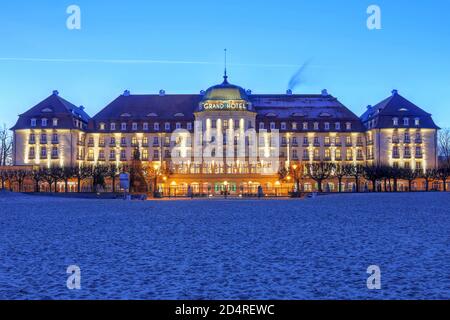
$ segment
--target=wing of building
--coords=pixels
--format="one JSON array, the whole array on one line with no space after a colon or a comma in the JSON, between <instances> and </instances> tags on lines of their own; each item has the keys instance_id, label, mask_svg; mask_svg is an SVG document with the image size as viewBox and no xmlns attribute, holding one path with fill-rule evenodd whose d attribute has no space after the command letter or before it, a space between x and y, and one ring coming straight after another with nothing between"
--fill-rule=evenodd
<instances>
[{"instance_id":1,"label":"wing of building","mask_svg":"<svg viewBox=\"0 0 450 320\"><path fill-rule=\"evenodd\" d=\"M279 172L266 172L267 165L277 162L281 167L296 163L302 164L324 161L359 164L385 164L423 170L437 166L437 133L439 129L433 121L431 115L404 98L396 90L388 98L368 109L360 118L325 90L319 94L254 94L250 91L229 83L226 75L222 83L198 94L186 95L170 95L162 91L156 95L134 95L126 91L91 119L82 107L78 107L60 97L56 91L49 97L21 115L14 127L14 165L56 166L77 166L83 164L124 164L134 160L159 168L169 168L171 183L187 185L205 185L219 191L229 183L232 189L246 188L251 184L272 186L279 183Z\"/></svg>"}]
</instances>

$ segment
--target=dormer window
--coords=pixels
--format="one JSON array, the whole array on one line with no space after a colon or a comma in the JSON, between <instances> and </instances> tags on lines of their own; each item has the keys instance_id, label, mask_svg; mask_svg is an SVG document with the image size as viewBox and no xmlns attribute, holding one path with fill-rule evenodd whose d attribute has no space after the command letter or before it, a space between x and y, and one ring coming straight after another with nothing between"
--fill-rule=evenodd
<instances>
[{"instance_id":1,"label":"dormer window","mask_svg":"<svg viewBox=\"0 0 450 320\"><path fill-rule=\"evenodd\" d=\"M127 130L127 124L125 123L121 123L121 130L123 131Z\"/></svg>"},{"instance_id":2,"label":"dormer window","mask_svg":"<svg viewBox=\"0 0 450 320\"><path fill-rule=\"evenodd\" d=\"M43 127L47 127L48 123L48 120L45 118L44 117L41 121L42 128Z\"/></svg>"},{"instance_id":3,"label":"dormer window","mask_svg":"<svg viewBox=\"0 0 450 320\"><path fill-rule=\"evenodd\" d=\"M51 121L53 121L53 126L56 127L58 126L58 120L59 119L55 118Z\"/></svg>"},{"instance_id":4,"label":"dormer window","mask_svg":"<svg viewBox=\"0 0 450 320\"><path fill-rule=\"evenodd\" d=\"M259 125L259 129L262 130L266 127L265 126L263 122L260 122Z\"/></svg>"},{"instance_id":5,"label":"dormer window","mask_svg":"<svg viewBox=\"0 0 450 320\"><path fill-rule=\"evenodd\" d=\"M309 123L305 122L303 124L303 130L308 130L308 124Z\"/></svg>"},{"instance_id":6,"label":"dormer window","mask_svg":"<svg viewBox=\"0 0 450 320\"><path fill-rule=\"evenodd\" d=\"M409 118L404 118L403 121L404 126L409 126Z\"/></svg>"},{"instance_id":7,"label":"dormer window","mask_svg":"<svg viewBox=\"0 0 450 320\"><path fill-rule=\"evenodd\" d=\"M188 123L187 124L187 130L191 131L192 129L192 123L190 122Z\"/></svg>"},{"instance_id":8,"label":"dormer window","mask_svg":"<svg viewBox=\"0 0 450 320\"><path fill-rule=\"evenodd\" d=\"M346 125L346 130L349 130L347 131L352 130L352 124L349 122L347 122Z\"/></svg>"},{"instance_id":9,"label":"dormer window","mask_svg":"<svg viewBox=\"0 0 450 320\"><path fill-rule=\"evenodd\" d=\"M419 118L415 118L415 126L420 126L420 119Z\"/></svg>"},{"instance_id":10,"label":"dormer window","mask_svg":"<svg viewBox=\"0 0 450 320\"><path fill-rule=\"evenodd\" d=\"M319 130L319 124L320 123L316 122L314 124L314 130Z\"/></svg>"},{"instance_id":11,"label":"dormer window","mask_svg":"<svg viewBox=\"0 0 450 320\"><path fill-rule=\"evenodd\" d=\"M100 123L99 127L101 131L102 129L102 131L105 130L105 124L104 123Z\"/></svg>"},{"instance_id":12,"label":"dormer window","mask_svg":"<svg viewBox=\"0 0 450 320\"><path fill-rule=\"evenodd\" d=\"M294 122L292 124L292 130L297 130L297 124L298 123Z\"/></svg>"},{"instance_id":13,"label":"dormer window","mask_svg":"<svg viewBox=\"0 0 450 320\"><path fill-rule=\"evenodd\" d=\"M166 122L168 123L165 123L165 129L166 131L170 131L171 128L170 123Z\"/></svg>"},{"instance_id":14,"label":"dormer window","mask_svg":"<svg viewBox=\"0 0 450 320\"><path fill-rule=\"evenodd\" d=\"M176 129L181 129L181 123L176 123Z\"/></svg>"},{"instance_id":15,"label":"dormer window","mask_svg":"<svg viewBox=\"0 0 450 320\"><path fill-rule=\"evenodd\" d=\"M276 125L275 122L271 122L270 124L270 128L271 130L275 130L276 129Z\"/></svg>"},{"instance_id":16,"label":"dormer window","mask_svg":"<svg viewBox=\"0 0 450 320\"><path fill-rule=\"evenodd\" d=\"M115 123L111 123L110 125L110 129L111 131L115 131L116 129L116 124Z\"/></svg>"},{"instance_id":17,"label":"dormer window","mask_svg":"<svg viewBox=\"0 0 450 320\"><path fill-rule=\"evenodd\" d=\"M285 122L282 122L281 125L281 130L286 130L287 127Z\"/></svg>"},{"instance_id":18,"label":"dormer window","mask_svg":"<svg viewBox=\"0 0 450 320\"><path fill-rule=\"evenodd\" d=\"M330 123L326 122L324 125L325 130L328 130L326 131L330 130Z\"/></svg>"},{"instance_id":19,"label":"dormer window","mask_svg":"<svg viewBox=\"0 0 450 320\"><path fill-rule=\"evenodd\" d=\"M393 118L393 126L398 126L399 122L398 123L398 118Z\"/></svg>"},{"instance_id":20,"label":"dormer window","mask_svg":"<svg viewBox=\"0 0 450 320\"><path fill-rule=\"evenodd\" d=\"M36 119L31 119L31 127L36 127L36 123L37 123Z\"/></svg>"},{"instance_id":21,"label":"dormer window","mask_svg":"<svg viewBox=\"0 0 450 320\"><path fill-rule=\"evenodd\" d=\"M132 123L132 130L135 131L138 129L138 124L136 123Z\"/></svg>"},{"instance_id":22,"label":"dormer window","mask_svg":"<svg viewBox=\"0 0 450 320\"><path fill-rule=\"evenodd\" d=\"M159 131L159 123L154 123L154 129L155 131Z\"/></svg>"},{"instance_id":23,"label":"dormer window","mask_svg":"<svg viewBox=\"0 0 450 320\"><path fill-rule=\"evenodd\" d=\"M143 129L144 131L148 131L149 127L149 126L147 122L143 124Z\"/></svg>"},{"instance_id":24,"label":"dormer window","mask_svg":"<svg viewBox=\"0 0 450 320\"><path fill-rule=\"evenodd\" d=\"M341 123L340 122L336 122L335 125L335 130L340 131L341 129Z\"/></svg>"}]
</instances>

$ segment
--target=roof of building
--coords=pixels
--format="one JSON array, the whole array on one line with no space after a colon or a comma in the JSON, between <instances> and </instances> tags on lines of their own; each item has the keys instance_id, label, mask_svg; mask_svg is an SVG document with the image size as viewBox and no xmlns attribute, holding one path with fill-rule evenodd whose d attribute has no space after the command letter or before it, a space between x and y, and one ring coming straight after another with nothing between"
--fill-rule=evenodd
<instances>
[{"instance_id":1,"label":"roof of building","mask_svg":"<svg viewBox=\"0 0 450 320\"><path fill-rule=\"evenodd\" d=\"M431 115L399 94L397 90L393 90L392 95L374 106L369 106L366 112L361 116L361 120L365 123L372 120L375 120L375 125L371 128L392 128L393 118L395 117L399 118L399 128L404 126L402 119L405 118L420 118L420 127L425 128L440 129L434 122ZM404 127L410 127L409 125Z\"/></svg>"},{"instance_id":2,"label":"roof of building","mask_svg":"<svg viewBox=\"0 0 450 320\"><path fill-rule=\"evenodd\" d=\"M225 74L223 83L213 86L206 90L205 94L202 101L227 100L243 100L248 101L249 99L246 92L243 88L236 85L230 84L228 81L228 76Z\"/></svg>"},{"instance_id":3,"label":"roof of building","mask_svg":"<svg viewBox=\"0 0 450 320\"><path fill-rule=\"evenodd\" d=\"M12 130L25 129L30 127L30 120L34 118L48 118L49 120L53 118L58 118L58 128L76 128L73 119L78 119L86 123L90 121L90 116L85 112L83 107L78 107L59 96L59 92L55 91L48 97L24 113L20 115L18 120L14 127L10 129ZM41 128L41 123L37 120L36 127Z\"/></svg>"}]
</instances>

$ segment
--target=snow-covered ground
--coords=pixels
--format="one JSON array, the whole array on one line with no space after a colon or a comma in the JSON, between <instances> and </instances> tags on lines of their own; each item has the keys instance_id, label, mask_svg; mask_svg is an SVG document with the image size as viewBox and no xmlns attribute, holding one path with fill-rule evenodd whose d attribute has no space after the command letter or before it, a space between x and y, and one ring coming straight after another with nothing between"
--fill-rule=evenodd
<instances>
[{"instance_id":1,"label":"snow-covered ground","mask_svg":"<svg viewBox=\"0 0 450 320\"><path fill-rule=\"evenodd\" d=\"M418 194L373 194L325 196L307 200L227 201L216 200L127 202L120 200L90 200L60 199L0 194L0 299L278 299L322 299L326 298L377 299L421 299L450 298L450 194L438 193ZM382 273L382 290L369 291L366 285L368 265L379 265ZM81 290L69 291L66 286L68 265L78 265L81 269Z\"/></svg>"}]
</instances>

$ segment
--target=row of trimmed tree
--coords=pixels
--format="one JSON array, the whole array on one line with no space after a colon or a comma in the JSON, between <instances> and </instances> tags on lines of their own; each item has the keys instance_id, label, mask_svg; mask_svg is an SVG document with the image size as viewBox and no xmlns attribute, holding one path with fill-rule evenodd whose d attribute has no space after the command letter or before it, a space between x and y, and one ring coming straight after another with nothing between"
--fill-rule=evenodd
<instances>
[{"instance_id":1,"label":"row of trimmed tree","mask_svg":"<svg viewBox=\"0 0 450 320\"><path fill-rule=\"evenodd\" d=\"M423 179L425 182L425 191L429 191L431 183L435 181L441 181L443 185L443 190L447 191L446 183L450 175L450 165L442 165L437 169L415 170L408 168L402 168L384 165L376 166L368 166L349 164L344 165L325 162L319 162L317 163L299 165L294 164L288 169L280 169L280 179L284 180L288 177L293 178L296 184L296 189L301 191L300 184L301 179L309 178L317 182L318 192L323 192L323 182L332 179L338 179L338 184L339 192L342 192L342 181L346 178L353 178L355 182L356 192L360 192L360 181L363 179L371 183L373 192L381 191L381 185L384 185L384 190L398 191L398 180L408 181L409 191L412 191L413 182L418 179Z\"/></svg>"},{"instance_id":2,"label":"row of trimmed tree","mask_svg":"<svg viewBox=\"0 0 450 320\"><path fill-rule=\"evenodd\" d=\"M119 168L114 165L107 166L101 165L96 166L58 167L42 167L31 169L14 169L0 170L0 175L2 190L8 184L11 191L13 184L17 184L19 191L23 191L24 183L26 179L32 180L34 185L34 192L40 192L40 183L47 183L51 192L58 192L58 183L64 183L65 192L69 192L69 181L77 180L77 191L81 193L81 186L84 181L89 179L92 185L92 189L95 193L99 187L105 187L106 183L106 178L110 178L112 183L112 191L115 192L116 181L120 173L126 171L126 167Z\"/></svg>"}]
</instances>

